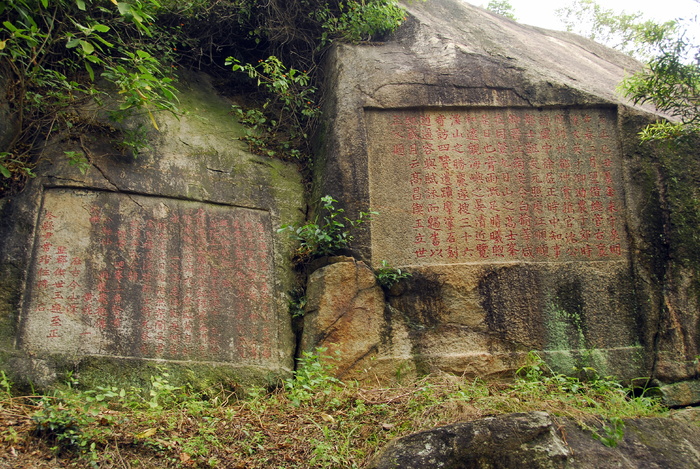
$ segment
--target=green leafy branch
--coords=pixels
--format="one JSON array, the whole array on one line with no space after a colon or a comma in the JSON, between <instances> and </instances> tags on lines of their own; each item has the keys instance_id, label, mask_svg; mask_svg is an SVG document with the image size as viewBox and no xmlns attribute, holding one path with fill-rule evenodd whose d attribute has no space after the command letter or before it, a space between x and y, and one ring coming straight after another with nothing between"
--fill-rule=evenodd
<instances>
[{"instance_id":1,"label":"green leafy branch","mask_svg":"<svg viewBox=\"0 0 700 469\"><path fill-rule=\"evenodd\" d=\"M320 109L314 101L314 95L318 89L310 84L311 79L308 72L286 67L275 55L264 59L260 59L256 65L244 63L233 57L228 57L224 63L235 71L245 73L271 96L262 104L261 109L250 109L245 111L238 106L234 106L240 122L248 126L250 130L246 138L252 149L273 156L280 150L298 158L299 152L291 152L309 139L310 130L320 114Z\"/></svg>"},{"instance_id":2,"label":"green leafy branch","mask_svg":"<svg viewBox=\"0 0 700 469\"><path fill-rule=\"evenodd\" d=\"M375 270L375 275L380 286L386 290L390 289L402 280L409 278L413 275L409 272L403 271L399 268L394 268L390 266L386 260L382 260L381 268Z\"/></svg>"},{"instance_id":3,"label":"green leafy branch","mask_svg":"<svg viewBox=\"0 0 700 469\"><path fill-rule=\"evenodd\" d=\"M593 438L599 441L604 445L611 448L615 448L623 440L625 425L623 420L618 417L610 417L610 426L606 425L602 426L603 434L593 430Z\"/></svg>"},{"instance_id":4,"label":"green leafy branch","mask_svg":"<svg viewBox=\"0 0 700 469\"><path fill-rule=\"evenodd\" d=\"M3 164L2 177L16 180L15 173L32 171L32 155L37 143L57 132L71 132L84 126L74 108L89 100L102 106L105 90L97 88L96 81L101 78L117 86L117 109L111 115L118 121L140 110L145 110L153 125L158 128L151 109L176 112L177 100L168 62L172 60L172 54L166 52L174 34L165 35L154 26L156 15L164 9L156 0L138 0L105 2L94 0L14 0L0 4L0 64L7 89L11 113L8 119L19 128L11 142L4 149L5 161L13 160L13 165ZM0 188L8 189L12 183L0 181Z\"/></svg>"},{"instance_id":5,"label":"green leafy branch","mask_svg":"<svg viewBox=\"0 0 700 469\"><path fill-rule=\"evenodd\" d=\"M661 42L661 54L649 62L645 70L626 79L621 85L621 91L636 104L651 103L658 109L678 119L676 122L660 122L652 124L641 133L642 141L655 140L673 140L692 133L700 133L700 48L689 41L686 36L682 35L674 40Z\"/></svg>"},{"instance_id":6,"label":"green leafy branch","mask_svg":"<svg viewBox=\"0 0 700 469\"><path fill-rule=\"evenodd\" d=\"M387 0L377 1L351 1L338 3L338 10L334 10L328 2L311 13L316 21L320 23L323 30L320 39L319 49L320 48L334 41L357 43L370 40L374 37L383 35L392 31L402 24L405 19L405 12L395 1Z\"/></svg>"},{"instance_id":7,"label":"green leafy branch","mask_svg":"<svg viewBox=\"0 0 700 469\"><path fill-rule=\"evenodd\" d=\"M125 56L120 58L118 63L110 65L105 65L105 70L101 75L119 87L119 93L124 96L123 100L118 109L112 113L111 117L118 122L129 116L129 111L140 108L146 109L154 128L159 129L151 110L147 107L151 105L157 109L177 113L177 101L176 90L172 84L174 80L163 73L161 62L144 50L136 50L135 53L125 51Z\"/></svg>"},{"instance_id":8,"label":"green leafy branch","mask_svg":"<svg viewBox=\"0 0 700 469\"><path fill-rule=\"evenodd\" d=\"M658 52L659 44L661 39L674 36L678 32L679 24L675 21L660 23L645 19L643 13L639 12L630 13L620 12L605 7L592 0L575 0L568 5L557 9L556 13L569 31L577 33L638 58L645 59L655 56Z\"/></svg>"},{"instance_id":9,"label":"green leafy branch","mask_svg":"<svg viewBox=\"0 0 700 469\"><path fill-rule=\"evenodd\" d=\"M322 206L320 210L323 216L318 216L312 221L301 226L293 225L283 225L278 232L288 231L292 238L300 242L297 252L298 261L303 262L318 257L336 254L343 249L347 249L354 238L350 233L350 229L354 228L371 220L371 215L377 215L377 212L360 212L358 218L353 220L343 216L344 210L335 206L338 201L327 195L321 198Z\"/></svg>"},{"instance_id":10,"label":"green leafy branch","mask_svg":"<svg viewBox=\"0 0 700 469\"><path fill-rule=\"evenodd\" d=\"M327 348L323 347L318 347L312 352L303 352L301 357L297 359L298 365L296 371L293 377L285 380L284 387L290 400L294 406L298 407L303 404L310 403L316 406L316 402L310 402L312 398L316 398L319 393L330 395L342 385L341 381L333 376L336 366L334 362L340 359L338 352L335 356L327 354Z\"/></svg>"}]
</instances>

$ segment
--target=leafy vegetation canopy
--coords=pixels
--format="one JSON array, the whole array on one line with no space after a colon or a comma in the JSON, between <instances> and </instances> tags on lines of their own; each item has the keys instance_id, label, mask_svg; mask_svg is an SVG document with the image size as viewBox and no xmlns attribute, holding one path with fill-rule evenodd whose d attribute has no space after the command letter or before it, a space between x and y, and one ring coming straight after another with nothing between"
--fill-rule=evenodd
<instances>
[{"instance_id":1,"label":"leafy vegetation canopy","mask_svg":"<svg viewBox=\"0 0 700 469\"><path fill-rule=\"evenodd\" d=\"M677 33L679 26L678 21L670 21L662 23L646 19L641 12L626 13L607 8L592 0L576 0L557 9L556 12L568 31L583 35L608 46L619 50L640 59L647 59L658 53L657 41L665 37L669 37Z\"/></svg>"},{"instance_id":2,"label":"leafy vegetation canopy","mask_svg":"<svg viewBox=\"0 0 700 469\"><path fill-rule=\"evenodd\" d=\"M490 0L486 8L488 10L515 21L517 21L517 17L515 15L513 11L513 7L508 0Z\"/></svg>"},{"instance_id":3,"label":"leafy vegetation canopy","mask_svg":"<svg viewBox=\"0 0 700 469\"><path fill-rule=\"evenodd\" d=\"M558 9L557 13L569 31L578 33L626 53L647 63L643 71L627 78L621 85L621 91L636 104L651 103L659 110L675 118L675 122L660 121L647 127L641 134L642 141L657 140L673 141L686 136L697 135L700 131L700 47L688 33L691 27L697 24L697 18L680 18L662 23L646 19L642 12L626 13L606 8L593 0L576 0Z\"/></svg>"},{"instance_id":4,"label":"leafy vegetation canopy","mask_svg":"<svg viewBox=\"0 0 700 469\"><path fill-rule=\"evenodd\" d=\"M170 0L10 0L0 2L0 85L7 90L8 110L4 120L15 127L0 148L0 182L2 191L18 190L31 172L38 148L52 133L71 138L97 123L74 111L83 103L96 103L112 120L110 132L118 131L121 146L136 153L141 149L138 138L125 132L121 124L127 117L140 114L157 129L154 111L178 112L174 71L181 67L203 69L228 80L235 71L245 72L252 80L252 91L261 86L260 114L240 109L239 118L246 118L253 129L250 141L253 149L273 148L272 153L283 151L297 158L318 114L315 92L320 58L333 41L367 42L391 31L403 21L403 11L394 0L271 0L263 2L252 0L197 0L182 2ZM69 154L69 158L84 169L86 155Z\"/></svg>"},{"instance_id":5,"label":"leafy vegetation canopy","mask_svg":"<svg viewBox=\"0 0 700 469\"><path fill-rule=\"evenodd\" d=\"M643 141L652 140L675 140L687 136L700 134L700 47L689 39L682 33L675 37L666 37L658 38L655 43L659 49L660 53L649 61L644 71L628 78L622 85L624 93L636 103L651 103L659 110L676 118L675 122L662 121L648 126L641 135Z\"/></svg>"}]
</instances>

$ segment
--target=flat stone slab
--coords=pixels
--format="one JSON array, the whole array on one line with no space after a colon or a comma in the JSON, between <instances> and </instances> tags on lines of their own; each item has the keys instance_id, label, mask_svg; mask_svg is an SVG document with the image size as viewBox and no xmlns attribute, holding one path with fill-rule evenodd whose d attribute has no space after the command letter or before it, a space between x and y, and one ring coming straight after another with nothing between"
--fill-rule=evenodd
<instances>
[{"instance_id":1,"label":"flat stone slab","mask_svg":"<svg viewBox=\"0 0 700 469\"><path fill-rule=\"evenodd\" d=\"M538 108L462 108L407 110L367 110L370 206L382 213L372 224L373 258L390 260L395 265L427 265L526 261L541 262L626 260L627 254L619 145L615 112L610 108Z\"/></svg>"},{"instance_id":2,"label":"flat stone slab","mask_svg":"<svg viewBox=\"0 0 700 469\"><path fill-rule=\"evenodd\" d=\"M277 343L277 316L274 299L273 256L270 215L267 211L173 199L88 190L50 189L45 191L39 219L21 325L20 348L33 352L225 362L247 365L264 364L275 359L273 351Z\"/></svg>"}]
</instances>

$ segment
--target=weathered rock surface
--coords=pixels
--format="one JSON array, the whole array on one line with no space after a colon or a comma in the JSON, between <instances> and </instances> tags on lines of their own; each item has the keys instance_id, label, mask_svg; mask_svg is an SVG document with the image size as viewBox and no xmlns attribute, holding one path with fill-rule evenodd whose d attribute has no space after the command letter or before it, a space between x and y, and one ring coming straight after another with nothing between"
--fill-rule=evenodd
<instances>
[{"instance_id":1,"label":"weathered rock surface","mask_svg":"<svg viewBox=\"0 0 700 469\"><path fill-rule=\"evenodd\" d=\"M385 362L389 377L408 351L403 368L418 372L447 371L477 376L509 372L518 367L529 350L540 350L554 368L565 373L584 365L621 378L652 376L664 383L697 379L700 341L692 271L673 265L667 243L672 209L665 197L668 181L661 166L662 150L640 145L637 132L658 117L653 109L635 106L615 92L621 79L642 66L628 57L579 36L521 25L457 0L406 3L409 19L385 44L336 46L327 59L326 119L320 135L321 160L316 166L317 192L344 201L348 217L371 208L381 213L357 238L355 247L366 264L376 267L384 260L415 275L404 284L403 294L389 297L380 329L402 332L382 335L375 354L358 369ZM700 401L698 393L683 402Z\"/></svg>"},{"instance_id":2,"label":"weathered rock surface","mask_svg":"<svg viewBox=\"0 0 700 469\"><path fill-rule=\"evenodd\" d=\"M682 407L692 405L697 403L698 396L700 396L700 382L697 380L688 380L673 383L668 385L660 386L663 401L666 406L673 407Z\"/></svg>"},{"instance_id":3,"label":"weathered rock surface","mask_svg":"<svg viewBox=\"0 0 700 469\"><path fill-rule=\"evenodd\" d=\"M179 84L181 115L157 114L158 132L145 120L144 148L137 158L122 153L99 116L82 115L90 130L76 139L51 141L41 158L37 175L21 196L4 203L0 238L0 314L2 321L3 352L14 365L19 379L42 381L62 370L80 367L83 382L90 380L88 368L105 375L95 381L115 379L119 374L108 376L119 359L134 379L138 371L131 365L161 362L181 369L188 379L205 383L213 376L226 376L233 381L266 383L291 373L295 343L286 299L295 282L291 261L292 243L288 236L276 232L281 224L299 222L305 212L304 189L296 165L252 154L239 138L244 132L230 113L231 102L216 93L205 74L184 74ZM90 164L86 175L67 163L66 150L85 156Z\"/></svg>"},{"instance_id":4,"label":"weathered rock surface","mask_svg":"<svg viewBox=\"0 0 700 469\"><path fill-rule=\"evenodd\" d=\"M599 424L589 424L594 430L585 430L569 419L556 417L544 412L531 412L522 414L512 414L450 425L411 435L393 441L369 466L373 469L419 469L448 468L452 469L493 468L568 468L572 469L639 468L682 468L700 467L700 428L695 424L668 418L625 419L624 436L616 447L608 447L593 438L593 431L602 432Z\"/></svg>"},{"instance_id":5,"label":"weathered rock surface","mask_svg":"<svg viewBox=\"0 0 700 469\"><path fill-rule=\"evenodd\" d=\"M310 275L307 285L307 301L301 345L301 350L311 352L317 347L323 347L329 349L324 353L338 358L337 371L339 377L348 378L361 376L363 369L357 369L357 364L366 365L363 360L376 355L382 340L383 313L385 306L383 291L377 284L374 274L366 265L351 258L331 258L330 264L317 270Z\"/></svg>"}]
</instances>

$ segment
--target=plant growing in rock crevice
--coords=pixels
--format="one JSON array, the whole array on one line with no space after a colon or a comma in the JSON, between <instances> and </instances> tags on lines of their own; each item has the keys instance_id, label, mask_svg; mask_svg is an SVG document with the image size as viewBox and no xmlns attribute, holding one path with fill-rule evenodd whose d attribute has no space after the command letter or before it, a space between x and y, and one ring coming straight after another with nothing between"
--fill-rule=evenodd
<instances>
[{"instance_id":1,"label":"plant growing in rock crevice","mask_svg":"<svg viewBox=\"0 0 700 469\"><path fill-rule=\"evenodd\" d=\"M401 281L412 276L410 272L403 271L399 268L394 268L390 266L386 260L382 260L381 267L375 271L375 275L380 286L386 290L390 289Z\"/></svg>"},{"instance_id":2,"label":"plant growing in rock crevice","mask_svg":"<svg viewBox=\"0 0 700 469\"><path fill-rule=\"evenodd\" d=\"M344 216L344 209L334 206L339 202L328 195L321 198L322 207L320 211L322 215L317 215L314 219L300 226L293 224L283 225L277 232L289 231L291 237L300 243L296 253L296 259L298 263L305 263L315 258L336 254L342 250L347 249L354 238L350 233L350 229L355 228L371 220L371 215L377 215L377 212L360 212L358 218L354 220Z\"/></svg>"},{"instance_id":3,"label":"plant growing in rock crevice","mask_svg":"<svg viewBox=\"0 0 700 469\"><path fill-rule=\"evenodd\" d=\"M228 57L225 63L235 71L244 72L270 95L259 108L244 109L237 105L232 106L239 121L247 127L247 134L243 139L247 141L252 151L267 155L299 160L303 158L300 149L307 140L316 120L320 115L320 108L316 105L314 95L318 89L310 84L311 78L307 72L298 70L292 67L286 67L276 56L271 56L266 59L260 59L257 65L243 63L234 57Z\"/></svg>"},{"instance_id":4,"label":"plant growing in rock crevice","mask_svg":"<svg viewBox=\"0 0 700 469\"><path fill-rule=\"evenodd\" d=\"M317 91L322 81L321 59L333 42L357 43L376 40L393 31L405 21L405 11L396 0L302 0L295 2L271 0L262 5L251 0L241 0L241 7L249 13L245 22L251 30L250 35L255 41L255 46L249 54L238 49L226 59L226 64L236 71L245 73L264 95L253 108L234 107L234 111L241 123L249 126L249 133L243 138L256 153L297 161L304 167L311 165L311 136L321 113Z\"/></svg>"},{"instance_id":5,"label":"plant growing in rock crevice","mask_svg":"<svg viewBox=\"0 0 700 469\"><path fill-rule=\"evenodd\" d=\"M290 315L294 318L298 318L303 317L305 312L305 308L307 303L306 292L304 288L298 287L288 292L289 299L288 303Z\"/></svg>"}]
</instances>

